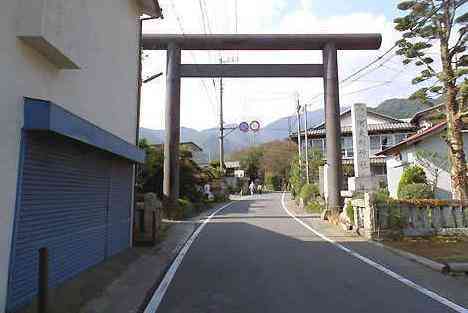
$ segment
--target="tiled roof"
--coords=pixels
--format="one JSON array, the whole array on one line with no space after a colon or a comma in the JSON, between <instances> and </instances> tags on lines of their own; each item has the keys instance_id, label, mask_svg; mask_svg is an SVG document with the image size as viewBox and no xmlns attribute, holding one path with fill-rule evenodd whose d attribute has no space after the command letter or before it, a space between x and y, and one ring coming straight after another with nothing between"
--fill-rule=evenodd
<instances>
[{"instance_id":1,"label":"tiled roof","mask_svg":"<svg viewBox=\"0 0 468 313\"><path fill-rule=\"evenodd\" d=\"M417 127L412 124L404 122L399 122L401 123L395 122L397 123L390 123L372 124L368 125L368 132L373 133L389 131L416 131ZM317 136L325 136L326 132L326 129L308 129L308 135ZM341 129L341 134L352 134L352 126L342 126ZM294 135L297 136L297 133Z\"/></svg>"},{"instance_id":2,"label":"tiled roof","mask_svg":"<svg viewBox=\"0 0 468 313\"><path fill-rule=\"evenodd\" d=\"M430 135L436 132L443 130L446 126L446 122L442 122L440 123L435 125L411 136L407 138L399 143L382 151L376 154L379 156L385 156L394 154L402 148L402 147L411 145L420 141Z\"/></svg>"},{"instance_id":3,"label":"tiled roof","mask_svg":"<svg viewBox=\"0 0 468 313\"><path fill-rule=\"evenodd\" d=\"M371 155L370 160L370 164L373 165L378 165L385 164L385 158L383 157L372 157ZM342 164L347 165L352 165L354 162L352 158L350 159L342 159Z\"/></svg>"}]
</instances>

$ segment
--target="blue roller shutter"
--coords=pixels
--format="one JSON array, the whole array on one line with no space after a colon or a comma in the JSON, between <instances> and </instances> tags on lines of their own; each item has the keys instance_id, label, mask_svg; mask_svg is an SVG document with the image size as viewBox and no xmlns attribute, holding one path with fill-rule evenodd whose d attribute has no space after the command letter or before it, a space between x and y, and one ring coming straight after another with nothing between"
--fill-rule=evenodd
<instances>
[{"instance_id":1,"label":"blue roller shutter","mask_svg":"<svg viewBox=\"0 0 468 313\"><path fill-rule=\"evenodd\" d=\"M26 132L23 137L23 159L20 189L20 200L15 219L15 233L8 294L8 309L13 310L30 301L37 293L38 263L38 249L46 246L49 250L49 285L53 287L97 263L129 246L132 168L131 163L90 146L47 132Z\"/></svg>"},{"instance_id":2,"label":"blue roller shutter","mask_svg":"<svg viewBox=\"0 0 468 313\"><path fill-rule=\"evenodd\" d=\"M133 168L125 159L116 159L112 162L111 175L111 179L109 195L108 229L108 239L107 254L112 255L117 253L128 247L130 242L130 209L132 206L132 200L130 191L132 187L132 180Z\"/></svg>"}]
</instances>

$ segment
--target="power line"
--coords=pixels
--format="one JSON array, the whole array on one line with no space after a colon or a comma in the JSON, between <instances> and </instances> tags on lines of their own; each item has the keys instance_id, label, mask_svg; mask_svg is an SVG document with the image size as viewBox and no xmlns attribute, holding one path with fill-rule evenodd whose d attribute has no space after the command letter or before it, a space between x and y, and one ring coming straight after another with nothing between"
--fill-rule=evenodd
<instances>
[{"instance_id":1,"label":"power line","mask_svg":"<svg viewBox=\"0 0 468 313\"><path fill-rule=\"evenodd\" d=\"M355 76L368 68L379 61L392 51L396 46L397 48L397 44L394 44L393 46L386 51L381 55L371 62L358 70L347 77L340 81L340 83L343 83L349 80Z\"/></svg>"},{"instance_id":2,"label":"power line","mask_svg":"<svg viewBox=\"0 0 468 313\"><path fill-rule=\"evenodd\" d=\"M174 3L173 0L170 0L170 3L177 21L180 30L182 34L182 36L185 36L185 31L183 25L182 19L180 15L178 13ZM206 94L209 99L212 108L214 108L217 106L213 103L212 96L209 92L205 82L202 78L201 81L204 88ZM198 63L194 54L192 50L189 50L190 54L195 64L198 73ZM216 87L214 83L214 91L216 94Z\"/></svg>"},{"instance_id":3,"label":"power line","mask_svg":"<svg viewBox=\"0 0 468 313\"><path fill-rule=\"evenodd\" d=\"M386 63L390 61L396 54L391 55L388 59L384 59L387 55L397 47L397 44L394 45L388 49L382 54L375 59L343 79L339 81L340 88L344 85L348 85L359 80L380 68ZM323 93L319 93L311 98L309 102L323 96ZM384 61L376 67L370 68L375 64L382 60ZM357 77L355 77L359 74L362 74Z\"/></svg>"}]
</instances>

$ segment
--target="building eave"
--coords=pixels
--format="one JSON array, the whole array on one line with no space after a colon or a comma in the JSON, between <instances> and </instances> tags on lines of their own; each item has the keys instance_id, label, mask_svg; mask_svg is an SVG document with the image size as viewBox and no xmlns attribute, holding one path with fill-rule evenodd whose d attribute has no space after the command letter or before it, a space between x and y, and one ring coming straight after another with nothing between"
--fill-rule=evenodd
<instances>
[{"instance_id":1,"label":"building eave","mask_svg":"<svg viewBox=\"0 0 468 313\"><path fill-rule=\"evenodd\" d=\"M158 1L159 0L137 0L141 8L143 13L151 17L156 18L163 18L162 10Z\"/></svg>"},{"instance_id":2,"label":"building eave","mask_svg":"<svg viewBox=\"0 0 468 313\"><path fill-rule=\"evenodd\" d=\"M376 156L390 156L395 155L399 153L406 148L415 144L421 141L430 136L443 131L446 127L446 122L442 122L435 125L419 133L414 134L403 141L395 145L377 153Z\"/></svg>"}]
</instances>

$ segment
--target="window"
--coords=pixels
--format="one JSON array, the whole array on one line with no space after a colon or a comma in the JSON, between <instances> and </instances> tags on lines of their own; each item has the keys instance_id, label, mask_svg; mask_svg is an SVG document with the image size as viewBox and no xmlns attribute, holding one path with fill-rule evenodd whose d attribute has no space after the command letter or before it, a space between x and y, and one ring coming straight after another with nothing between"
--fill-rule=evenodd
<instances>
[{"instance_id":1,"label":"window","mask_svg":"<svg viewBox=\"0 0 468 313\"><path fill-rule=\"evenodd\" d=\"M313 139L311 142L312 145L312 149L323 151L322 139Z\"/></svg>"},{"instance_id":2,"label":"window","mask_svg":"<svg viewBox=\"0 0 468 313\"><path fill-rule=\"evenodd\" d=\"M381 135L381 149L383 150L388 148L392 146L393 146L393 135Z\"/></svg>"},{"instance_id":3,"label":"window","mask_svg":"<svg viewBox=\"0 0 468 313\"><path fill-rule=\"evenodd\" d=\"M370 154L372 155L377 153L381 151L380 136L381 135L371 135L370 138Z\"/></svg>"},{"instance_id":4,"label":"window","mask_svg":"<svg viewBox=\"0 0 468 313\"><path fill-rule=\"evenodd\" d=\"M397 144L401 142L406 139L407 135L405 134L395 134L394 137L394 143Z\"/></svg>"},{"instance_id":5,"label":"window","mask_svg":"<svg viewBox=\"0 0 468 313\"><path fill-rule=\"evenodd\" d=\"M352 137L342 137L341 139L342 157L345 158L352 158L354 154L353 151L353 146Z\"/></svg>"}]
</instances>

